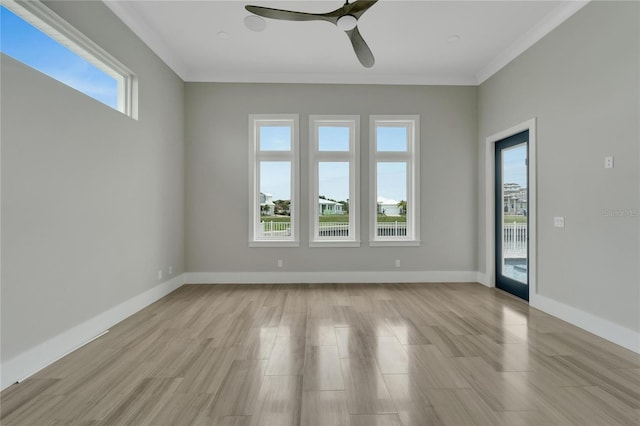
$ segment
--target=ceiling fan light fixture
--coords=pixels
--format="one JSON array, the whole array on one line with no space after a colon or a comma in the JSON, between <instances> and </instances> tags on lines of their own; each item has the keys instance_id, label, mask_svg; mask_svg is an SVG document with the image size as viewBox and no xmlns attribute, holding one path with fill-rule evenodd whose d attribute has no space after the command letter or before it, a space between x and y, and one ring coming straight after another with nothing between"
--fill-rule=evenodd
<instances>
[{"instance_id":1,"label":"ceiling fan light fixture","mask_svg":"<svg viewBox=\"0 0 640 426\"><path fill-rule=\"evenodd\" d=\"M338 28L344 31L349 31L355 28L357 24L357 18L351 15L343 15L338 19L336 24Z\"/></svg>"}]
</instances>

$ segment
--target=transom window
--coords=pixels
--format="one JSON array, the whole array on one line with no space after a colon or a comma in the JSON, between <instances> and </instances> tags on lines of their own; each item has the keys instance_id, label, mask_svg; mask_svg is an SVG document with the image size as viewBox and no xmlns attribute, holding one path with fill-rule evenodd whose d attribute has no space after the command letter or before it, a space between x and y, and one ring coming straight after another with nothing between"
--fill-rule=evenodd
<instances>
[{"instance_id":1,"label":"transom window","mask_svg":"<svg viewBox=\"0 0 640 426\"><path fill-rule=\"evenodd\" d=\"M359 199L358 195L359 181L359 116L331 116L311 115L310 120L310 220L310 246L359 246Z\"/></svg>"},{"instance_id":2,"label":"transom window","mask_svg":"<svg viewBox=\"0 0 640 426\"><path fill-rule=\"evenodd\" d=\"M295 246L299 245L298 218L299 167L298 154L299 139L298 132L299 115L292 114L288 115L249 115L249 149L250 155L249 164L251 188L250 195L252 210L250 216L250 246Z\"/></svg>"},{"instance_id":3,"label":"transom window","mask_svg":"<svg viewBox=\"0 0 640 426\"><path fill-rule=\"evenodd\" d=\"M419 116L370 116L370 123L370 245L419 245Z\"/></svg>"},{"instance_id":4,"label":"transom window","mask_svg":"<svg viewBox=\"0 0 640 426\"><path fill-rule=\"evenodd\" d=\"M116 59L39 1L25 1L3 0L0 8L1 52L133 118L137 118L137 80L135 75Z\"/></svg>"}]
</instances>

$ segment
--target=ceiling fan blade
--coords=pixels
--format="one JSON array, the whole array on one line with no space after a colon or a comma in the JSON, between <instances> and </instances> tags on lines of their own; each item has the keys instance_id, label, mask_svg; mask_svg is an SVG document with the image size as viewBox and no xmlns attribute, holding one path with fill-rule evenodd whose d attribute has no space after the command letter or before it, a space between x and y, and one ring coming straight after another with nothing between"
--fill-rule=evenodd
<instances>
[{"instance_id":1,"label":"ceiling fan blade","mask_svg":"<svg viewBox=\"0 0 640 426\"><path fill-rule=\"evenodd\" d=\"M349 31L345 32L349 38L351 42L357 57L360 62L364 67L369 68L373 66L375 62L374 57L370 49L362 37L358 30L357 26Z\"/></svg>"},{"instance_id":2,"label":"ceiling fan blade","mask_svg":"<svg viewBox=\"0 0 640 426\"><path fill-rule=\"evenodd\" d=\"M293 21L327 21L335 24L338 17L330 16L327 14L317 14L293 11L277 9L259 6L246 5L245 9L253 14L267 18L273 19Z\"/></svg>"},{"instance_id":3,"label":"ceiling fan blade","mask_svg":"<svg viewBox=\"0 0 640 426\"><path fill-rule=\"evenodd\" d=\"M379 0L358 0L354 2L344 6L344 13L349 14L357 18L358 18Z\"/></svg>"}]
</instances>

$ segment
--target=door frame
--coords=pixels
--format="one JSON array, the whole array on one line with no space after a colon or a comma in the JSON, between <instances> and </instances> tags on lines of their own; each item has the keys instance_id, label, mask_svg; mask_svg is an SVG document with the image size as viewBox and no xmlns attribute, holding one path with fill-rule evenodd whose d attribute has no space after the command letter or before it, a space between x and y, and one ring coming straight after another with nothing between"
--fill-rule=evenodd
<instances>
[{"instance_id":1,"label":"door frame","mask_svg":"<svg viewBox=\"0 0 640 426\"><path fill-rule=\"evenodd\" d=\"M495 182L495 144L499 141L527 130L529 131L528 154L528 184L529 200L528 204L529 238L529 304L533 302L537 293L537 184L536 175L537 165L536 156L537 152L536 117L490 136L486 138L485 153L485 269L487 277L487 282L490 287L495 287L496 283L495 258Z\"/></svg>"}]
</instances>

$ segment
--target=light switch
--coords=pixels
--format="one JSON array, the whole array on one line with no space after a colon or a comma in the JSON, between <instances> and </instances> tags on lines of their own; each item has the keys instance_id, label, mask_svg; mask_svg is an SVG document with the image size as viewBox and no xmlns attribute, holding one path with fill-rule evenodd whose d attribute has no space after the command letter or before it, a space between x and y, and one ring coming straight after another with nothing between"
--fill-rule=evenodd
<instances>
[{"instance_id":1,"label":"light switch","mask_svg":"<svg viewBox=\"0 0 640 426\"><path fill-rule=\"evenodd\" d=\"M563 217L554 217L554 227L560 228L564 228L565 224L565 218Z\"/></svg>"},{"instance_id":2,"label":"light switch","mask_svg":"<svg viewBox=\"0 0 640 426\"><path fill-rule=\"evenodd\" d=\"M606 158L605 156L605 161L604 166L606 169L610 169L614 168L614 157L612 156L607 156Z\"/></svg>"}]
</instances>

